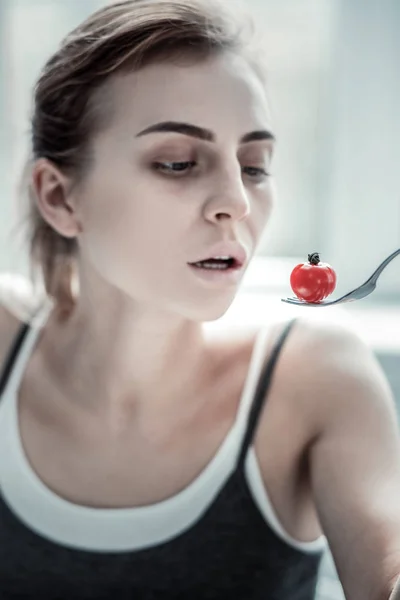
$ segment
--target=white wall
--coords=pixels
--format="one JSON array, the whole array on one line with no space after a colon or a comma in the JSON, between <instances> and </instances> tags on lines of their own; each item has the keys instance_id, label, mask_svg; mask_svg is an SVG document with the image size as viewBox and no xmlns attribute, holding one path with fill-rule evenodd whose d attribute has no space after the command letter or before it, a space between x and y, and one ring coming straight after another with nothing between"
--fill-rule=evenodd
<instances>
[{"instance_id":1,"label":"white wall","mask_svg":"<svg viewBox=\"0 0 400 600\"><path fill-rule=\"evenodd\" d=\"M372 267L400 246L400 104L400 2L396 0L341 0L336 22L329 84L327 88L324 120L327 144L324 152L326 163L326 183L320 197L324 202L324 217L321 226L327 234L325 250L339 270L343 287L350 287L356 278L366 279ZM400 260L396 259L383 275L379 285L379 292L393 296L400 303Z\"/></svg>"}]
</instances>

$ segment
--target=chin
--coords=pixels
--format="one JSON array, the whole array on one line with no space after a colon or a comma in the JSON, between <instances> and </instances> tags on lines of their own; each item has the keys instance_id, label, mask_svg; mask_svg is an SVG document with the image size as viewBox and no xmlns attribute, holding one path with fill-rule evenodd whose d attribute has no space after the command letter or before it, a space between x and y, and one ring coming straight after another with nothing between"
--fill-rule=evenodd
<instances>
[{"instance_id":1,"label":"chin","mask_svg":"<svg viewBox=\"0 0 400 600\"><path fill-rule=\"evenodd\" d=\"M211 300L208 302L203 302L203 306L192 306L189 310L185 311L189 319L198 322L211 322L216 321L222 318L227 312L231 306L233 302L234 298L229 302L216 302L213 304Z\"/></svg>"}]
</instances>

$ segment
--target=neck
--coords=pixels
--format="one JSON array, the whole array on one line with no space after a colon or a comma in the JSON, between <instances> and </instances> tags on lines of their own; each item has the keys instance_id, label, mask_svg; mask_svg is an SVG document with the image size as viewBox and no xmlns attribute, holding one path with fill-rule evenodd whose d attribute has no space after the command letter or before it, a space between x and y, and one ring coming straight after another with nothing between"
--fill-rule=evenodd
<instances>
[{"instance_id":1,"label":"neck","mask_svg":"<svg viewBox=\"0 0 400 600\"><path fill-rule=\"evenodd\" d=\"M170 410L172 402L177 399L193 393L205 376L207 349L204 331L201 324L180 318L176 315L147 307L136 306L129 300L120 296L111 302L90 302L82 294L73 313L66 323L56 323L54 318L49 324L49 356L60 379L64 381L73 399L92 408L109 412L119 406L134 405L136 409L150 411Z\"/></svg>"}]
</instances>

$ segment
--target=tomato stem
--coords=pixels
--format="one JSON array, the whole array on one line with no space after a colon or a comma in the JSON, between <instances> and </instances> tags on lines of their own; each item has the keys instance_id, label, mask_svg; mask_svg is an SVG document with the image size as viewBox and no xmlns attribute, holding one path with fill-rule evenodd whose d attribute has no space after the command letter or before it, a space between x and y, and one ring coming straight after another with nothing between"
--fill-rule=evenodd
<instances>
[{"instance_id":1,"label":"tomato stem","mask_svg":"<svg viewBox=\"0 0 400 600\"><path fill-rule=\"evenodd\" d=\"M308 254L308 259L309 263L313 265L318 265L320 262L319 252L314 252L310 254Z\"/></svg>"}]
</instances>

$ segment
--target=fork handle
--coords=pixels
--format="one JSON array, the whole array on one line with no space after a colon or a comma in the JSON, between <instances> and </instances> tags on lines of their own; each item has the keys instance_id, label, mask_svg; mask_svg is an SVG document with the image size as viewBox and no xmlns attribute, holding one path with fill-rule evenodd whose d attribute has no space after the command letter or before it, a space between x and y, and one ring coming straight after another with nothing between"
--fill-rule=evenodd
<instances>
[{"instance_id":1,"label":"fork handle","mask_svg":"<svg viewBox=\"0 0 400 600\"><path fill-rule=\"evenodd\" d=\"M399 576L392 591L392 592L389 597L388 600L400 600L400 576Z\"/></svg>"},{"instance_id":2,"label":"fork handle","mask_svg":"<svg viewBox=\"0 0 400 600\"><path fill-rule=\"evenodd\" d=\"M370 277L365 283L378 280L377 279L381 273L386 267L396 256L400 254L400 248L399 248L390 255L384 260Z\"/></svg>"}]
</instances>

